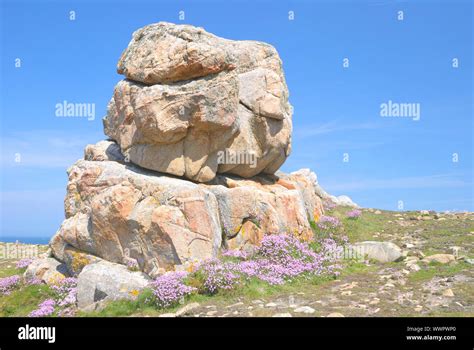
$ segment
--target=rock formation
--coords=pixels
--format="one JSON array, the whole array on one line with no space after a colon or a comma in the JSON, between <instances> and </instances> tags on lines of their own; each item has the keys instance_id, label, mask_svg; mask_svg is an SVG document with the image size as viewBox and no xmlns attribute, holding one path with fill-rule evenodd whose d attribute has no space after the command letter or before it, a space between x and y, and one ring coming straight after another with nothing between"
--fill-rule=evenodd
<instances>
[{"instance_id":1,"label":"rock formation","mask_svg":"<svg viewBox=\"0 0 474 350\"><path fill-rule=\"evenodd\" d=\"M275 173L289 154L291 134L291 108L280 59L274 48L267 44L250 41L233 41L220 38L192 26L158 23L138 30L118 62L118 72L128 78L117 84L104 121L104 131L111 139L86 146L84 157L68 169L69 178L65 203L66 218L50 243L52 257L64 263L71 275L79 275L87 264L108 262L95 269L84 270L90 275L111 263L133 266L151 278L169 270L184 269L200 260L216 256L224 249L253 249L265 234L288 233L305 240L312 238L311 222L316 221L323 212L322 200L328 196L318 185L316 175L307 169L289 174ZM220 152L236 153L255 152L254 163L219 161ZM90 303L90 296L85 295L84 305ZM123 274L123 268L116 267L117 274ZM139 285L144 277L137 274ZM84 280L95 282L89 275Z\"/></svg>"},{"instance_id":2,"label":"rock formation","mask_svg":"<svg viewBox=\"0 0 474 350\"><path fill-rule=\"evenodd\" d=\"M264 43L252 41L235 41L222 39L193 26L159 23L144 27L133 34L133 38L118 62L118 72L128 78L117 84L104 121L105 134L118 143L122 152L128 160L144 168L184 177L197 182L207 182L213 179L217 173L228 173L248 178L261 173L272 174L281 166L290 153L292 107L288 102L288 92L279 56L273 47ZM255 162L241 163L223 162L220 158L224 153L236 155L245 154L254 158Z\"/></svg>"},{"instance_id":3,"label":"rock formation","mask_svg":"<svg viewBox=\"0 0 474 350\"><path fill-rule=\"evenodd\" d=\"M54 256L67 264L76 272L75 261L85 260L84 266L95 256L113 262L125 264L131 260L136 262L145 273L153 276L181 265L186 266L204 258L215 257L222 248L245 249L258 243L263 234L288 232L304 239L313 237L309 221L318 219L322 212L321 200L316 196L313 182L300 175L288 175L284 178L258 176L248 179L219 174L212 183L203 184L150 171L109 157L118 146L110 141L105 151L103 141L95 145L86 146L85 160L80 160L68 169L69 180L65 202L66 219L50 244Z\"/></svg>"}]
</instances>

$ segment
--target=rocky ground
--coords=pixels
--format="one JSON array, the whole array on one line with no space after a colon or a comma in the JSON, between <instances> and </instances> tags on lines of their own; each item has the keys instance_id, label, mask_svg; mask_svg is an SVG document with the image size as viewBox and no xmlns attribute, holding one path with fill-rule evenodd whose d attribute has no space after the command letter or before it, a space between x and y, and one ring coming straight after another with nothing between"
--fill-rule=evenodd
<instances>
[{"instance_id":1,"label":"rocky ground","mask_svg":"<svg viewBox=\"0 0 474 350\"><path fill-rule=\"evenodd\" d=\"M308 280L298 279L282 286L250 285L244 289L211 296L197 296L178 307L166 310L157 310L132 306L127 302L113 302L100 311L79 315L93 315L116 316L121 315L142 316L238 317L281 316L292 317L303 316L474 316L474 213L394 212L365 209L358 220L344 220L344 230L352 243L369 240L393 242L403 249L405 257L402 261L389 263L345 261L341 275L337 278L315 278ZM1 260L0 265L0 278L15 273L14 260ZM17 315L22 314L8 309L7 300L0 298L0 315ZM330 215L343 217L348 208L336 208ZM437 261L427 261L426 257L435 254L449 254L438 257Z\"/></svg>"},{"instance_id":2,"label":"rocky ground","mask_svg":"<svg viewBox=\"0 0 474 350\"><path fill-rule=\"evenodd\" d=\"M422 261L425 256L441 253L469 257L474 257L474 214L443 214L412 212L400 213L367 209L363 211L362 218L352 223L352 227L345 227L352 243L366 240L391 241L403 248L407 255L403 261L383 264L374 262L348 263L339 279L314 283L297 282L292 285L275 288L267 296L263 290L260 296L257 290L247 296L235 296L231 298L221 298L217 301L207 300L198 304L194 302L187 315L196 316L342 316L474 316L474 268L472 259L459 259L450 263L434 262L426 263Z\"/></svg>"}]
</instances>

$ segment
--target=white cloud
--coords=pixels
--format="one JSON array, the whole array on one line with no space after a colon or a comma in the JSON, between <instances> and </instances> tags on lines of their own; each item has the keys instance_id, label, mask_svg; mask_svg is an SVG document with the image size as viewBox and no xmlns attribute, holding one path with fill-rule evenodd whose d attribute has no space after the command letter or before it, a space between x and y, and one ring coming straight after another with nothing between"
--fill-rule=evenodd
<instances>
[{"instance_id":1,"label":"white cloud","mask_svg":"<svg viewBox=\"0 0 474 350\"><path fill-rule=\"evenodd\" d=\"M95 142L105 138L98 133L89 133L86 138L77 134L67 133L63 131L49 130L35 130L26 132L15 132L1 138L0 140L2 147L0 154L0 164L1 168L18 167L51 168L66 168L73 164L76 160L82 157L84 148L87 143ZM18 155L22 158L20 162L14 161Z\"/></svg>"},{"instance_id":2,"label":"white cloud","mask_svg":"<svg viewBox=\"0 0 474 350\"><path fill-rule=\"evenodd\" d=\"M314 125L302 125L293 131L295 137L303 138L332 133L359 130L371 130L378 129L382 127L380 123L366 122L367 123L350 124L335 121L322 124Z\"/></svg>"},{"instance_id":3,"label":"white cloud","mask_svg":"<svg viewBox=\"0 0 474 350\"><path fill-rule=\"evenodd\" d=\"M338 181L338 182L322 184L325 189L329 192L358 191L360 190L389 189L430 188L448 188L472 186L472 182L467 182L462 179L461 178L460 174L438 174L436 175L417 176L409 177L403 177L388 179L368 179L345 181Z\"/></svg>"}]
</instances>

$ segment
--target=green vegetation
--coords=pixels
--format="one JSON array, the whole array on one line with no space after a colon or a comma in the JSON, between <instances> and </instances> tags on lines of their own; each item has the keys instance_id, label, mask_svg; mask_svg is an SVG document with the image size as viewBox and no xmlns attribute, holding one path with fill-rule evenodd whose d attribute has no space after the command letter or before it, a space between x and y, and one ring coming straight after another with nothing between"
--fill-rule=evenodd
<instances>
[{"instance_id":1,"label":"green vegetation","mask_svg":"<svg viewBox=\"0 0 474 350\"><path fill-rule=\"evenodd\" d=\"M380 308L376 316L474 316L474 294L472 293L473 267L465 262L459 261L449 264L428 264L418 263L421 269L402 276L406 279L406 284L400 285L394 280L383 280L381 276L408 269L403 262L383 264L372 262L368 265L362 262L352 261L342 261L343 266L338 277L332 276L302 276L282 285L272 285L253 278L240 288L229 290L220 290L212 296L195 293L186 298L186 304L194 302L199 303L204 313L211 307L224 312L230 304L243 303L245 310L256 300L287 300L291 296L305 295L312 300L328 299L337 297L339 302L346 300L353 304L362 303L369 305L367 309L347 308L337 309L347 316L356 316L367 315L366 310ZM397 212L368 210L364 209L361 216L355 219L348 218L347 213L353 208L345 207L338 207L325 213L326 215L338 218L342 224L337 234L346 235L351 243L367 240L392 241L400 246L405 242L418 241L422 244L413 249L428 255L439 253L451 253L450 247L457 246L462 248L461 254L474 258L474 216L448 215L441 220L436 220L433 216L419 220L420 212ZM398 294L403 292L428 293L422 288L436 278L445 278L461 276L450 284L455 296L450 299L450 308L428 308L423 306L422 311L415 311L414 305L405 306L394 302ZM134 300L121 300L107 303L102 310L89 312L79 311L76 316L158 316L165 313L173 313L182 308L182 304L159 310L151 303L152 289L146 289ZM26 316L43 301L51 297L52 290L46 285L24 285L8 294L0 297L0 316ZM20 275L24 272L15 267L15 260L2 260L0 264L0 278L15 275ZM254 307L252 312L257 316L271 315L268 307ZM355 283L359 286L349 289L345 297L341 297L342 291L338 291L337 286ZM186 281L188 285L198 287L203 285L198 275L192 275L193 280ZM309 222L317 238L323 233L315 221ZM314 315L327 315L328 309L318 304ZM391 289L387 286L389 294L377 294L381 287L387 283L395 285ZM368 304L375 295L379 295L380 301L372 306ZM319 243L310 243L311 248L317 251L321 248ZM413 297L421 303L427 301L418 295ZM225 257L224 261L237 261L236 257Z\"/></svg>"},{"instance_id":2,"label":"green vegetation","mask_svg":"<svg viewBox=\"0 0 474 350\"><path fill-rule=\"evenodd\" d=\"M6 266L2 267L0 267L0 278L11 276L16 274L20 274L21 272L20 270L14 267Z\"/></svg>"},{"instance_id":3,"label":"green vegetation","mask_svg":"<svg viewBox=\"0 0 474 350\"><path fill-rule=\"evenodd\" d=\"M435 277L446 277L453 276L463 271L468 269L472 269L472 267L466 263L459 262L445 265L437 263L431 263L425 266L420 271L414 272L409 275L409 280L412 282L421 282L428 281Z\"/></svg>"},{"instance_id":4,"label":"green vegetation","mask_svg":"<svg viewBox=\"0 0 474 350\"><path fill-rule=\"evenodd\" d=\"M0 297L0 317L10 316L23 317L27 316L32 311L37 308L38 304L48 298L51 297L52 293L51 289L45 285L30 285L14 291L7 295Z\"/></svg>"}]
</instances>

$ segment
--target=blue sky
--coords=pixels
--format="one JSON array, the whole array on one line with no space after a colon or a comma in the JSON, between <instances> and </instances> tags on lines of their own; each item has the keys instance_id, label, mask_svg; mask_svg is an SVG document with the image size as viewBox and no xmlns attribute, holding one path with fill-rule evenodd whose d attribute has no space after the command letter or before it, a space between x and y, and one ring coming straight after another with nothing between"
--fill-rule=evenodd
<instances>
[{"instance_id":1,"label":"blue sky","mask_svg":"<svg viewBox=\"0 0 474 350\"><path fill-rule=\"evenodd\" d=\"M404 209L473 210L472 134L473 130L472 46L473 40L473 9L470 1L277 1L101 1L1 1L1 115L0 133L1 219L0 236L28 236L51 237L64 219L63 201L67 181L66 168L82 156L84 145L104 139L101 120L116 83L121 79L115 69L118 58L129 42L133 31L145 25L161 21L198 25L215 34L226 38L260 40L274 45L282 58L294 114L293 150L282 171L291 171L306 167L315 171L322 186L332 194L347 194L362 206L396 210L399 201L403 201ZM408 118L384 118L380 116L380 104L390 101L419 104L421 112L419 121ZM77 103L96 103L95 120L84 118L59 118L55 116L55 104L65 101ZM69 20L70 10L76 11L76 20ZM404 21L397 20L398 11L404 11ZM21 68L14 67L16 58L21 58ZM343 58L349 58L349 67L343 68ZM459 60L458 68L452 67L453 57ZM288 18L288 11L294 11L294 21ZM179 11L184 11L185 20L179 20ZM21 162L15 162L15 154L21 154ZM350 157L348 162L343 162L344 152ZM453 152L458 155L458 162L453 162Z\"/></svg>"}]
</instances>

